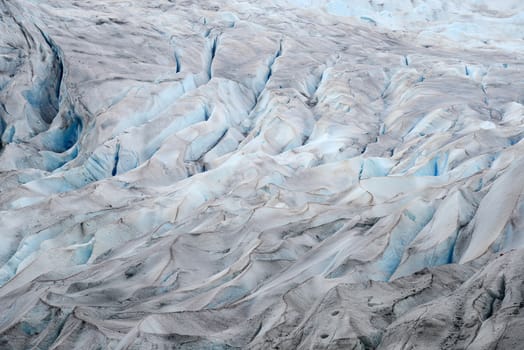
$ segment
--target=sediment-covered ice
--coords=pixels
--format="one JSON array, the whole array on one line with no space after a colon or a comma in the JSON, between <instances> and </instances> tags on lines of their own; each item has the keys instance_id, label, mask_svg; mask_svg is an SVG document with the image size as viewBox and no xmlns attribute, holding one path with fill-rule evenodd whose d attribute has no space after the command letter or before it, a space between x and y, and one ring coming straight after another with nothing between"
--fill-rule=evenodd
<instances>
[{"instance_id":1,"label":"sediment-covered ice","mask_svg":"<svg viewBox=\"0 0 524 350\"><path fill-rule=\"evenodd\" d=\"M0 2L0 135L0 349L228 349L232 348L475 349L512 348L524 341L522 332L524 232L524 122L524 6L518 1L411 1L294 1L90 1L84 2L12 0Z\"/></svg>"}]
</instances>

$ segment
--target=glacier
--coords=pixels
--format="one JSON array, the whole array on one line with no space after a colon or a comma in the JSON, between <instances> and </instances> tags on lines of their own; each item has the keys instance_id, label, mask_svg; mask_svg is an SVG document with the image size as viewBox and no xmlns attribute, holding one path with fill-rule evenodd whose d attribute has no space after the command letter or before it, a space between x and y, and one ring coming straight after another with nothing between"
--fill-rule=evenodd
<instances>
[{"instance_id":1,"label":"glacier","mask_svg":"<svg viewBox=\"0 0 524 350\"><path fill-rule=\"evenodd\" d=\"M517 349L523 344L524 272L524 130L524 3L518 0L497 1L279 0L260 2L252 0L157 0L131 1L0 0L0 349L471 349Z\"/></svg>"}]
</instances>

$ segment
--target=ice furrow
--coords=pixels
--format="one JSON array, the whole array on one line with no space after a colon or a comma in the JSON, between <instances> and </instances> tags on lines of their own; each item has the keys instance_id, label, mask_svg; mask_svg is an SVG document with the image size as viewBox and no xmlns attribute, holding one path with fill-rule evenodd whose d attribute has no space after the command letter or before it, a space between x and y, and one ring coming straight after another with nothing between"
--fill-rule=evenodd
<instances>
[{"instance_id":1,"label":"ice furrow","mask_svg":"<svg viewBox=\"0 0 524 350\"><path fill-rule=\"evenodd\" d=\"M209 45L208 43L209 49L209 53L208 66L207 71L208 77L210 80L213 76L213 72L212 70L215 57L217 49L219 37L215 35L215 37L209 39Z\"/></svg>"},{"instance_id":2,"label":"ice furrow","mask_svg":"<svg viewBox=\"0 0 524 350\"><path fill-rule=\"evenodd\" d=\"M265 83L263 88L259 91L256 91L257 100L262 93L265 89L269 80L270 80L273 73L273 66L278 58L283 54L282 49L282 45L283 39L279 40L278 48L275 53L273 57L268 61L267 75L265 79Z\"/></svg>"}]
</instances>

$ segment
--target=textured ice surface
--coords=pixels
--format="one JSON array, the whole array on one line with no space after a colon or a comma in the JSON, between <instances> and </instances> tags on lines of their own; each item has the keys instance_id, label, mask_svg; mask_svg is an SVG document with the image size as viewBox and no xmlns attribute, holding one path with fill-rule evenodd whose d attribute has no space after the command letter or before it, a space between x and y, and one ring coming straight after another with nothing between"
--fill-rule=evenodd
<instances>
[{"instance_id":1,"label":"textured ice surface","mask_svg":"<svg viewBox=\"0 0 524 350\"><path fill-rule=\"evenodd\" d=\"M115 1L16 0L0 2L0 349L226 349L234 348L470 349L518 348L524 341L522 329L524 246L524 123L524 5L519 1L343 1L339 0L209 1Z\"/></svg>"}]
</instances>

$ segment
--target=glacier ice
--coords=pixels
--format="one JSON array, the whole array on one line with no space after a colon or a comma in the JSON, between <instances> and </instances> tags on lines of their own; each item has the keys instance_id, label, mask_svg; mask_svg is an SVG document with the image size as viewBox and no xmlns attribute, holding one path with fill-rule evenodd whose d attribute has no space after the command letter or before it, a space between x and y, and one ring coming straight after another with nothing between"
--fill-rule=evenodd
<instances>
[{"instance_id":1,"label":"glacier ice","mask_svg":"<svg viewBox=\"0 0 524 350\"><path fill-rule=\"evenodd\" d=\"M521 329L524 235L523 164L524 75L522 30L524 7L520 1L343 1L339 0L201 1L84 2L12 0L0 4L0 349L292 349L297 348L412 349L490 349L514 347L524 341Z\"/></svg>"}]
</instances>

